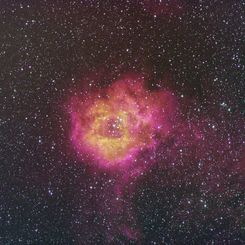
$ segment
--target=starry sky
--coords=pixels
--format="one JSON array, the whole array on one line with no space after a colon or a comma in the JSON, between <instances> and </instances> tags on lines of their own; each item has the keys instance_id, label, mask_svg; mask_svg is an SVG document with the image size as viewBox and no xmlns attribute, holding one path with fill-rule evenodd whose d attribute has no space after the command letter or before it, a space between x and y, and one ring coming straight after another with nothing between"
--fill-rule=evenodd
<instances>
[{"instance_id":1,"label":"starry sky","mask_svg":"<svg viewBox=\"0 0 245 245\"><path fill-rule=\"evenodd\" d=\"M244 34L244 1L240 0L190 0L118 0L42 1L0 0L0 103L1 107L0 128L0 244L203 244L245 244L245 97ZM98 128L103 127L103 136L114 137L113 141L97 144L93 134L95 120L101 117L96 108L101 104L109 107L105 114L109 121L121 113L118 108L125 110L128 116L120 118L115 130L99 124ZM125 149L122 143L119 153L123 156L130 155L126 164L121 159L114 161L119 151L115 144L124 132L129 132ZM83 130L92 134L92 151L84 148ZM105 160L100 164L102 156L110 157L110 161ZM128 154L132 149L136 149L135 154ZM131 127L139 124L135 132ZM74 128L77 136L74 142Z\"/></svg>"}]
</instances>

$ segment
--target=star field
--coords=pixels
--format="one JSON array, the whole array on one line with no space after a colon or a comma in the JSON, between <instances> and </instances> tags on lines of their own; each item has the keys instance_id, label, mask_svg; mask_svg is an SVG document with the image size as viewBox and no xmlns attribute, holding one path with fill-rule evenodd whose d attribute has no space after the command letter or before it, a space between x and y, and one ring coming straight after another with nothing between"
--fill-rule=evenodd
<instances>
[{"instance_id":1,"label":"star field","mask_svg":"<svg viewBox=\"0 0 245 245\"><path fill-rule=\"evenodd\" d=\"M0 4L0 103L1 107L0 126L0 187L0 244L210 244L245 244L245 139L244 30L244 1L240 1L134 0L42 1L2 0ZM128 167L114 170L98 167L98 155L114 161L121 154L119 166L123 157L128 156L131 149L137 149L137 153L127 160ZM80 134L86 129L92 151L80 147L84 141ZM77 132L76 145L71 133L74 126L71 116L76 112ZM125 75L133 84L131 93L123 87ZM175 102L166 108L163 93L167 93ZM140 82L135 77L143 78L144 84L142 92L136 93ZM143 121L147 122L145 127L135 127ZM101 105L103 110L98 116L97 107ZM84 120L87 111L92 114ZM129 114L123 116L121 108ZM137 108L131 105L137 102ZM115 92L108 92L113 87Z\"/></svg>"}]
</instances>

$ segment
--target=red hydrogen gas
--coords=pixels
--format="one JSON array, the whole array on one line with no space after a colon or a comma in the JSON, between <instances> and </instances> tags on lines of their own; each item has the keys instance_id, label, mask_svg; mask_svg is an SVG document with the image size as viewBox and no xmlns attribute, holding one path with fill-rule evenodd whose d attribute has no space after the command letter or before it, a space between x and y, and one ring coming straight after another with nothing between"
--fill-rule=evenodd
<instances>
[{"instance_id":1,"label":"red hydrogen gas","mask_svg":"<svg viewBox=\"0 0 245 245\"><path fill-rule=\"evenodd\" d=\"M137 159L140 153L147 151L152 152L156 148L160 141L165 139L172 130L172 118L174 113L175 103L174 95L167 91L151 91L145 88L143 77L127 76L112 83L109 87L88 93L84 93L84 96L74 96L70 101L71 130L70 137L75 149L82 158L89 158L90 161L102 167L122 169L128 166Z\"/></svg>"}]
</instances>

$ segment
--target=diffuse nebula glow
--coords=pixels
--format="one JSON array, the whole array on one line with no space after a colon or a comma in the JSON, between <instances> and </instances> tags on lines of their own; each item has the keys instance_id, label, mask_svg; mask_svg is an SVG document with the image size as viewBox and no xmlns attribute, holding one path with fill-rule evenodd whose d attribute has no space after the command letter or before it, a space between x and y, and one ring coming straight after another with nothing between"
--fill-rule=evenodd
<instances>
[{"instance_id":1,"label":"diffuse nebula glow","mask_svg":"<svg viewBox=\"0 0 245 245\"><path fill-rule=\"evenodd\" d=\"M86 162L96 167L95 171L100 170L109 172L110 178L114 179L114 184L110 188L105 190L103 196L105 200L101 200L99 205L103 213L109 216L108 224L111 228L110 231L105 230L108 241L113 241L114 237L122 235L128 239L136 240L141 236L133 212L131 199L133 194L134 185L132 185L138 177L151 167L154 162L154 153L161 142L164 142L171 134L174 127L173 121L175 117L176 101L174 96L168 91L161 90L153 91L146 89L143 77L130 74L114 82L110 87L102 88L96 91L83 91L83 96L74 96L71 100L69 106L69 110L71 117L71 129L70 133L71 141L82 162ZM110 203L108 211L104 203ZM119 216L121 221L117 222Z\"/></svg>"},{"instance_id":2,"label":"diffuse nebula glow","mask_svg":"<svg viewBox=\"0 0 245 245\"><path fill-rule=\"evenodd\" d=\"M113 83L110 87L98 90L100 91L90 93L89 98L86 94L84 98L74 97L70 105L70 112L72 120L71 139L78 153L83 157L88 156L89 160L100 166L108 168L116 168L120 169L129 165L136 159L140 152L147 150L153 150L158 145L159 141L167 137L172 128L171 119L175 102L172 94L166 91L155 91L151 92L144 87L144 81L142 77L128 76Z\"/></svg>"},{"instance_id":3,"label":"diffuse nebula glow","mask_svg":"<svg viewBox=\"0 0 245 245\"><path fill-rule=\"evenodd\" d=\"M177 186L186 181L195 185L200 185L200 190L204 192L217 193L223 192L228 181L227 172L231 176L240 176L244 180L244 148L236 133L233 137L230 133L230 123L224 125L221 119L223 111L211 120L200 114L197 121L192 113L190 121L183 117L182 107L178 106L175 96L169 91L161 89L155 90L148 90L142 76L126 75L105 88L100 88L96 90L83 89L81 95L74 95L69 101L69 111L71 118L70 136L72 144L82 163L87 163L92 165L93 174L98 172L103 174L103 183L96 194L100 196L95 206L106 219L101 229L108 241L117 244L116 239L122 236L128 240L140 241L142 232L135 215L133 206L136 184L136 180L150 169L154 163L159 163L157 167L161 172L166 170L171 174L160 184L166 186L173 183ZM233 152L241 154L237 160L232 157ZM236 122L244 128L244 121L240 119ZM177 219L182 216L176 213ZM183 203L187 203L184 196ZM228 154L223 154L225 149Z\"/></svg>"}]
</instances>

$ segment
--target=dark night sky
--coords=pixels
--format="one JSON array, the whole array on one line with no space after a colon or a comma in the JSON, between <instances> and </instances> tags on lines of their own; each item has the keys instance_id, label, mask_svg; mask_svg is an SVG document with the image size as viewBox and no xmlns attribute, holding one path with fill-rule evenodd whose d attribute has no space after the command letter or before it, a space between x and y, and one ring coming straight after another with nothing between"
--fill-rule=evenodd
<instances>
[{"instance_id":1,"label":"dark night sky","mask_svg":"<svg viewBox=\"0 0 245 245\"><path fill-rule=\"evenodd\" d=\"M121 235L114 236L112 244L213 244L245 244L245 155L245 135L244 34L244 0L193 1L181 0L156 1L141 0L99 1L95 0L69 1L10 1L0 0L0 102L1 108L0 129L0 244L108 244L106 210L104 206L111 200L107 193L117 176L111 179L107 171L93 171L87 162L80 162L69 140L70 119L63 106L72 94L81 92L89 86L99 89L107 86L123 74L132 72L145 75L149 90L153 91L163 87L173 91L180 104L180 113L184 120L190 120L202 128L207 138L196 149L191 138L186 139L173 135L173 140L179 139L182 145L181 151L177 150L171 140L161 145L157 151L157 163L136 182L133 193L129 194L138 226L141 231L140 240L134 241ZM200 170L202 163L206 166Z\"/></svg>"}]
</instances>

